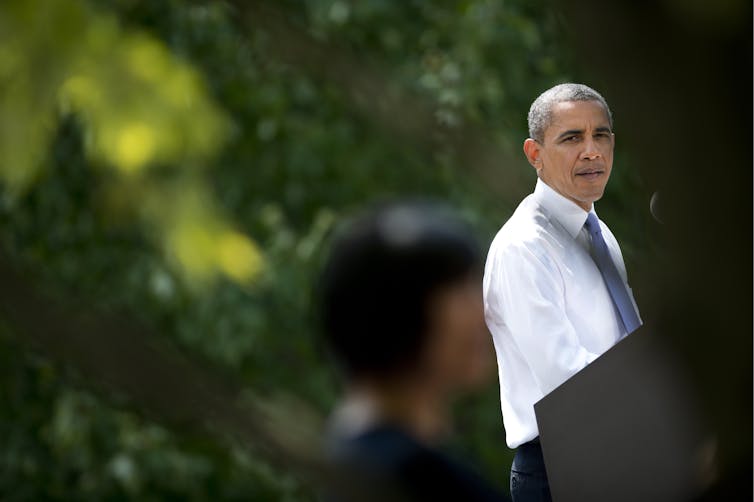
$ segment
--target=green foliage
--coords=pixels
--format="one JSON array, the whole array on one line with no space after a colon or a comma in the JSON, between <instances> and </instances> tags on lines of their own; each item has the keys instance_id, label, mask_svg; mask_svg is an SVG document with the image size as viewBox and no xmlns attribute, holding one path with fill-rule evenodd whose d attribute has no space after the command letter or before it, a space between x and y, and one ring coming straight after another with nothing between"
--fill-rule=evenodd
<instances>
[{"instance_id":1,"label":"green foliage","mask_svg":"<svg viewBox=\"0 0 754 502\"><path fill-rule=\"evenodd\" d=\"M421 195L443 199L460 208L486 244L518 200L501 200L445 155L399 139L354 110L346 91L270 55L271 40L262 20L241 23L242 14L224 3L101 1L96 14L81 2L51 2L49 13L34 2L12 2L0 10L21 22L0 39L0 83L10 85L9 58L36 87L1 94L0 167L7 185L0 193L0 224L4 246L13 259L42 278L104 306L126 310L195 357L266 395L291 392L326 414L338 394L338 383L317 349L309 310L313 283L330 231L340 218L364 204L389 197ZM267 465L264 458L236 447L222 447L186 431L165 429L114 398L88 392L73 369L57 366L11 341L12 326L3 326L0 339L0 438L5 446L0 467L0 491L5 499L196 499L309 500L313 496L292 474ZM539 2L472 0L439 3L417 0L404 2L313 0L275 3L295 25L321 40L340 44L389 70L385 81L431 103L438 124L454 129L470 123L489 131L502 148L517 147L525 133L525 113L534 95L564 77L565 56L557 38L557 21ZM487 476L504 488L511 454L505 445L495 381L485 391L461 404L455 447L478 463ZM224 272L228 280L197 285L170 264L176 260L201 275ZM259 268L257 249L243 235L252 235L266 258L255 283L243 281ZM502 178L508 169L524 169L523 157L519 166L499 166ZM28 184L25 191L13 190L17 178ZM12 134L26 134L33 142L18 142ZM15 123L28 132L12 131ZM91 169L104 164L116 169Z\"/></svg>"},{"instance_id":2,"label":"green foliage","mask_svg":"<svg viewBox=\"0 0 754 502\"><path fill-rule=\"evenodd\" d=\"M152 229L152 235L192 279L206 279L219 270L239 282L252 278L260 267L262 257L248 239L232 229L214 209L214 203L195 168L217 151L229 129L228 119L206 93L200 78L191 67L175 58L166 47L149 35L132 30L122 30L114 17L94 12L80 0L57 1L8 1L0 9L0 104L0 179L5 181L9 195L24 191L38 175L42 159L60 117L75 113L85 128L85 148L92 162L114 168L117 175L110 179L112 192L128 192L114 199L141 216ZM171 184L160 183L143 171L161 164L174 165L178 181Z\"/></svg>"}]
</instances>

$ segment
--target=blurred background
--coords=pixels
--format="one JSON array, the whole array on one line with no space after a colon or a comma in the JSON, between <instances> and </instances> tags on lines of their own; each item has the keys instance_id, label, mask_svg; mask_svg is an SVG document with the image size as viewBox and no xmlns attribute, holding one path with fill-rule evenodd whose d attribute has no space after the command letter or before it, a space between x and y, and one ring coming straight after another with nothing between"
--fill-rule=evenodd
<instances>
[{"instance_id":1,"label":"blurred background","mask_svg":"<svg viewBox=\"0 0 754 502\"><path fill-rule=\"evenodd\" d=\"M454 205L476 230L485 248L522 198L532 191L536 177L521 153L529 103L546 88L564 81L584 82L601 92L613 108L617 145L613 175L598 211L619 239L643 317L687 370L705 420L717 437L717 490L751 489L751 185L751 4L735 1L581 2L577 5L541 0L361 1L5 0L0 5L0 444L0 494L6 500L69 499L183 499L312 500L318 428L340 392L340 382L317 345L310 305L312 286L334 225L367 203L403 196L428 196ZM451 447L505 491L512 454L505 445L495 378L485 390L458 403ZM650 215L649 200L659 190L661 224Z\"/></svg>"}]
</instances>

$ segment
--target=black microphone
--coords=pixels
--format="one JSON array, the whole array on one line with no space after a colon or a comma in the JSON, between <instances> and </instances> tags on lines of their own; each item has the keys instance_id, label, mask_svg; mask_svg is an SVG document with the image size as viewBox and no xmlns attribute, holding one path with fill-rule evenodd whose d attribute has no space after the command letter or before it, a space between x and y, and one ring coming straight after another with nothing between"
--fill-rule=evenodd
<instances>
[{"instance_id":1,"label":"black microphone","mask_svg":"<svg viewBox=\"0 0 754 502\"><path fill-rule=\"evenodd\" d=\"M655 220L661 224L665 224L661 217L662 213L662 206L660 202L660 191L655 191L651 196L649 208L652 215Z\"/></svg>"}]
</instances>

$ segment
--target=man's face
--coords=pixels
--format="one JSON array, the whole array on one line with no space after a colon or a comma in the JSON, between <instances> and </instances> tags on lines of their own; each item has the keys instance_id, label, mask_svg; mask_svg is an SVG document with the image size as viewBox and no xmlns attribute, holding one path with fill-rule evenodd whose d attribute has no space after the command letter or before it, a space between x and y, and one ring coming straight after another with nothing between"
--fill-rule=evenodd
<instances>
[{"instance_id":1,"label":"man's face","mask_svg":"<svg viewBox=\"0 0 754 502\"><path fill-rule=\"evenodd\" d=\"M528 138L524 145L524 150L530 163L537 169L538 175L546 184L587 211L591 208L593 202L601 198L610 175L613 161L614 138L606 111L598 101L570 101L554 104L552 111L552 119L541 143Z\"/></svg>"}]
</instances>

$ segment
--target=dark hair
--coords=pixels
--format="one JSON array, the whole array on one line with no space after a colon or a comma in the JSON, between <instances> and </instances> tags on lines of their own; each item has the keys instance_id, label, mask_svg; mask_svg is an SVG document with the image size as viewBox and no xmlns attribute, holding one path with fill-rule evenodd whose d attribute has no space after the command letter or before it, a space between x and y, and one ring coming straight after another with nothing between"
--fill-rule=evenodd
<instances>
[{"instance_id":1,"label":"dark hair","mask_svg":"<svg viewBox=\"0 0 754 502\"><path fill-rule=\"evenodd\" d=\"M481 271L482 256L469 228L447 208L430 202L387 203L348 222L336 237L320 279L318 295L320 316L325 342L341 367L351 376L386 376L404 370L418 359L424 347L428 325L428 302L438 290L467 278Z\"/></svg>"}]
</instances>

